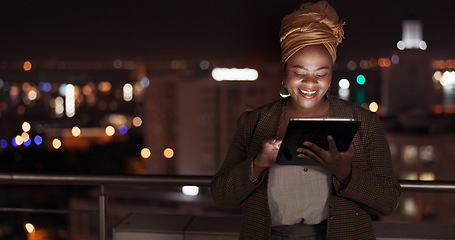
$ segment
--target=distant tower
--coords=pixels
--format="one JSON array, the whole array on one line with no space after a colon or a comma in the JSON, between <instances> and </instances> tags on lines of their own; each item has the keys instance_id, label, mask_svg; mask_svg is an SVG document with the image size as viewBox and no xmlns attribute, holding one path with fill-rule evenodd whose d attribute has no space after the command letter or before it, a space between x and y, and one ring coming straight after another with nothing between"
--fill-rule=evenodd
<instances>
[{"instance_id":1,"label":"distant tower","mask_svg":"<svg viewBox=\"0 0 455 240\"><path fill-rule=\"evenodd\" d=\"M424 119L420 116L425 116L432 111L433 101L432 69L426 42L423 41L422 26L421 22L417 20L407 20L403 22L403 39L397 43L398 50L393 52L392 61L393 63L390 68L382 68L382 95L383 115L401 117L407 119L409 115L414 119Z\"/></svg>"},{"instance_id":2,"label":"distant tower","mask_svg":"<svg viewBox=\"0 0 455 240\"><path fill-rule=\"evenodd\" d=\"M397 47L399 50L410 49L418 49L425 50L427 49L427 45L425 41L423 40L422 27L421 21L417 20L405 20L402 25L403 29L402 36L402 40L401 40L397 43Z\"/></svg>"}]
</instances>

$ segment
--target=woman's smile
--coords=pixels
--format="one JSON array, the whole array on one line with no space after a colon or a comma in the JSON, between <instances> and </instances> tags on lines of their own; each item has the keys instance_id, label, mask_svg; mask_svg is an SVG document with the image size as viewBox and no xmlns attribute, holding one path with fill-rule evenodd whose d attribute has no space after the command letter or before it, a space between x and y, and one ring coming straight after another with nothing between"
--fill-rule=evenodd
<instances>
[{"instance_id":1,"label":"woman's smile","mask_svg":"<svg viewBox=\"0 0 455 240\"><path fill-rule=\"evenodd\" d=\"M301 94L304 98L311 99L315 97L316 97L317 93L317 91L316 90L300 89L299 90Z\"/></svg>"}]
</instances>

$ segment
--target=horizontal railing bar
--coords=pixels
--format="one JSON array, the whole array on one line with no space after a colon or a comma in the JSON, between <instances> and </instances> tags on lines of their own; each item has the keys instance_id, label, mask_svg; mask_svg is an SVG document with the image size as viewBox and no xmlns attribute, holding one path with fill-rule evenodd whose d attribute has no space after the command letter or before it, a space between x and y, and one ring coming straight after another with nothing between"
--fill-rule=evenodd
<instances>
[{"instance_id":1,"label":"horizontal railing bar","mask_svg":"<svg viewBox=\"0 0 455 240\"><path fill-rule=\"evenodd\" d=\"M31 174L8 174L2 173L0 176L0 183L21 184L34 184L57 185L74 185L87 186L110 185L168 185L181 186L185 185L210 186L211 176L173 175L65 175Z\"/></svg>"},{"instance_id":2,"label":"horizontal railing bar","mask_svg":"<svg viewBox=\"0 0 455 240\"><path fill-rule=\"evenodd\" d=\"M76 210L56 209L45 209L27 208L0 208L0 212L12 212L31 213L37 213L56 214L62 214L81 213L96 213L99 211L97 210Z\"/></svg>"},{"instance_id":3,"label":"horizontal railing bar","mask_svg":"<svg viewBox=\"0 0 455 240\"><path fill-rule=\"evenodd\" d=\"M430 192L451 193L455 193L455 181L424 181L404 180L400 180L399 182L403 190L403 191L412 192Z\"/></svg>"},{"instance_id":4,"label":"horizontal railing bar","mask_svg":"<svg viewBox=\"0 0 455 240\"><path fill-rule=\"evenodd\" d=\"M160 185L181 186L186 185L205 186L209 186L211 181L211 176L177 175L60 175L38 174L27 174L5 173L0 173L0 183L7 184L25 184L64 185L95 186L104 185L129 185L144 186ZM455 181L425 181L403 180L398 180L401 186L403 191L417 192L442 192L455 193Z\"/></svg>"}]
</instances>

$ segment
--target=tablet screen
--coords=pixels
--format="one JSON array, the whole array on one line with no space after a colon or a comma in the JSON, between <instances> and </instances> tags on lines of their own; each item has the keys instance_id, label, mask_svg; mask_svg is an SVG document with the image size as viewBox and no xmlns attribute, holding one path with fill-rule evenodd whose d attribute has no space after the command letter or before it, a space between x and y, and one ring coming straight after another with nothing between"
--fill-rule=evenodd
<instances>
[{"instance_id":1,"label":"tablet screen","mask_svg":"<svg viewBox=\"0 0 455 240\"><path fill-rule=\"evenodd\" d=\"M289 122L277 158L277 164L286 165L319 165L315 162L310 160L306 160L297 157L296 149L304 147L303 144L304 141L309 141L326 150L329 149L327 140L327 136L330 135L334 137L338 151L343 152L347 150L362 122L351 119L325 118L292 118Z\"/></svg>"}]
</instances>

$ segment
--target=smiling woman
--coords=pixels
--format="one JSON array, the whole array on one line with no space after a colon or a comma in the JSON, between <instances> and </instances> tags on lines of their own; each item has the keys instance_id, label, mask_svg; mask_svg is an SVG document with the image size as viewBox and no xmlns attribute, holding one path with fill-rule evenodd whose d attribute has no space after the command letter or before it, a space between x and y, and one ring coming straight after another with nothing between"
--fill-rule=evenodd
<instances>
[{"instance_id":1,"label":"smiling woman","mask_svg":"<svg viewBox=\"0 0 455 240\"><path fill-rule=\"evenodd\" d=\"M211 187L214 202L224 208L243 206L244 211L243 226L240 239L270 239L274 240L289 239L375 239L371 223L370 215L387 215L392 213L396 206L400 193L400 187L393 175L388 144L378 116L368 110L349 102L327 95L331 84L333 65L336 59L336 50L344 34L342 27L344 22L339 21L338 14L325 0L315 3L304 3L298 9L283 19L280 33L282 63L284 67L285 77L283 84L288 93L286 98L244 113L238 121L238 129L221 169L214 176ZM302 158L302 165L276 165L276 158L290 118L348 118L362 123L347 151L338 151L333 136L321 135L329 144L328 151L309 141L298 143L295 154ZM304 161L312 161L316 163L305 165Z\"/></svg>"}]
</instances>

